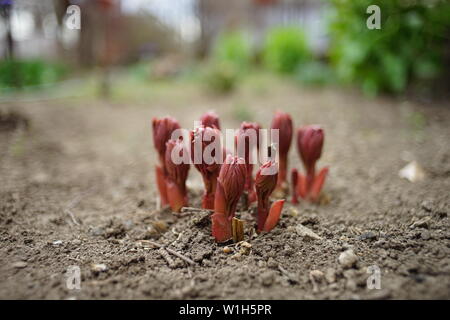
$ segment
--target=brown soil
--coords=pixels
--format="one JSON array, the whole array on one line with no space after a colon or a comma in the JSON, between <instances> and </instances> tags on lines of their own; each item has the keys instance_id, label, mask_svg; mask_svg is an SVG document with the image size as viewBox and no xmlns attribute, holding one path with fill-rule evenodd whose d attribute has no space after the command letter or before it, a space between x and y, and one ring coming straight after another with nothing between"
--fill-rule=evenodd
<instances>
[{"instance_id":1,"label":"brown soil","mask_svg":"<svg viewBox=\"0 0 450 320\"><path fill-rule=\"evenodd\" d=\"M39 299L143 298L156 299L317 299L450 298L450 233L448 216L450 205L450 105L427 105L384 98L368 100L350 92L301 90L285 85L263 90L243 90L229 97L206 97L196 90L179 90L173 95L157 95L149 103L106 103L73 99L5 104L4 108L17 110L10 123L2 120L0 135L1 166L0 207L0 298ZM320 166L331 166L324 192L330 203L318 205L303 203L295 207L286 204L279 225L270 233L257 236L248 232L245 239L252 248L231 244L229 253L211 240L208 213L198 211L185 213L179 217L165 210L157 211L153 167L156 156L153 150L150 126L150 117L170 114L178 118L183 126L190 128L203 111L213 108L221 115L223 128L236 128L240 123L234 118L236 105L245 106L266 128L276 106L292 113L295 124L320 123L325 127L326 141ZM398 177L398 171L411 160L416 160L426 169L426 180L412 183ZM201 193L200 174L191 167L189 179L191 206L198 207ZM81 290L69 290L66 285L66 269L75 265L81 268ZM368 266L377 265L381 270L381 290L369 290L366 285ZM339 254L352 248L358 260L351 268L338 263ZM165 245L195 262L191 266L174 255L158 249L142 239ZM295 229L300 223L321 237L316 240L301 236ZM290 154L290 166L302 167L293 144ZM249 231L253 221L250 213L241 212ZM106 264L106 270L97 270L91 264Z\"/></svg>"}]
</instances>

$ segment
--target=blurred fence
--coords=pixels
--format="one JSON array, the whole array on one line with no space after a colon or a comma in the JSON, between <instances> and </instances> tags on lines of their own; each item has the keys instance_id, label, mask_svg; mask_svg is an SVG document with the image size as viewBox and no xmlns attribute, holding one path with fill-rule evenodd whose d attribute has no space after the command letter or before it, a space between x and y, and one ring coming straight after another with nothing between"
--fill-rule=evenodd
<instances>
[{"instance_id":1,"label":"blurred fence","mask_svg":"<svg viewBox=\"0 0 450 320\"><path fill-rule=\"evenodd\" d=\"M326 46L326 28L323 14L324 8L323 2L310 0L175 0L168 1L154 0L108 0L116 6L125 23L118 18L109 28L115 29L113 33L118 37L122 32L131 41L136 34L151 33L156 29L168 29L160 39L153 37L137 36L143 43L130 45L122 44L123 48L138 51L146 47L159 47L164 50L173 48L169 45L160 45L169 38L168 32L172 32L173 40L178 43L177 51L191 48L201 55L207 53L221 32L231 29L240 29L246 33L250 42L257 47L261 45L267 30L274 26L296 25L303 28L313 49L317 52L323 52ZM74 55L83 63L92 58L95 43L94 38L102 22L100 18L105 13L95 14L96 3L105 2L100 0L42 0L38 1L22 0L12 1L11 21L16 58L57 58L65 52ZM82 8L82 31L68 30L62 25L66 7L74 2ZM5 45L4 19L0 19L0 47L0 54L4 55ZM138 53L124 50L124 54L136 57ZM147 21L152 19L156 20L153 25ZM125 57L122 61L130 61ZM141 23L135 22L141 18Z\"/></svg>"},{"instance_id":2,"label":"blurred fence","mask_svg":"<svg viewBox=\"0 0 450 320\"><path fill-rule=\"evenodd\" d=\"M261 44L265 35L269 29L275 26L298 26L304 29L313 50L320 53L326 48L326 24L324 18L325 5L319 1L304 0L292 1L287 0L281 1L255 0L239 1L241 0L218 1L198 0L197 5L197 10L201 28L201 45L200 49L206 52L217 37L223 30L240 28L249 34L249 38L258 48Z\"/></svg>"}]
</instances>

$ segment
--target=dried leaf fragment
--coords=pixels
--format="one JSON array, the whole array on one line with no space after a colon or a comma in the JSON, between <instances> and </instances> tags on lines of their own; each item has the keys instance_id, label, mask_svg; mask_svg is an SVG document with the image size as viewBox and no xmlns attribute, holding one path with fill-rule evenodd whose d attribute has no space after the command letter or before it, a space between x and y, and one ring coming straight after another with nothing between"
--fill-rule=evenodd
<instances>
[{"instance_id":1,"label":"dried leaf fragment","mask_svg":"<svg viewBox=\"0 0 450 320\"><path fill-rule=\"evenodd\" d=\"M238 219L234 217L233 216L232 223L232 233L233 241L236 243L244 240L244 224L243 220Z\"/></svg>"}]
</instances>

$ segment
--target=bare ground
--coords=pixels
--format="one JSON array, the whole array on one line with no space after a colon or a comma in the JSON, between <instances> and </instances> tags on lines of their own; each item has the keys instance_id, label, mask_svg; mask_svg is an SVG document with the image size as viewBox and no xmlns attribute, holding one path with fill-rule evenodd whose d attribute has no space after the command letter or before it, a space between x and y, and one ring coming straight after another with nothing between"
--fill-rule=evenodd
<instances>
[{"instance_id":1,"label":"bare ground","mask_svg":"<svg viewBox=\"0 0 450 320\"><path fill-rule=\"evenodd\" d=\"M36 299L133 299L137 298L160 299L390 299L450 298L450 235L448 215L450 206L450 103L428 104L384 98L368 100L352 92L303 90L282 84L271 87L246 88L229 97L204 96L200 90L179 87L164 94L156 94L146 101L108 103L81 99L64 99L48 101L4 103L2 109L15 109L29 121L12 120L16 125L0 126L1 167L0 198L0 298ZM184 127L191 128L202 112L213 108L221 115L223 127L237 128L239 109L246 109L266 128L276 107L291 112L296 126L309 123L320 123L325 127L326 141L320 166L329 165L331 170L324 191L330 203L317 206L303 203L295 207L286 205L279 224L271 233L258 236L248 233L245 240L252 245L249 250L232 245L230 254L211 240L208 213L188 212L178 217L169 212L156 210L153 166L156 156L153 150L150 126L150 117L170 114L178 118ZM398 177L398 171L411 160L416 160L425 168L427 175L424 181L412 183ZM81 267L81 290L69 290L66 284L66 269L73 265ZM200 174L191 168L189 180L192 206L198 206L201 192ZM368 266L377 265L381 271L381 290L369 290L366 285ZM338 263L339 254L352 248L358 260L351 268ZM195 262L192 266L174 255L158 249L142 238L165 245ZM321 237L315 240L299 235L295 227L301 223ZM302 167L293 144L290 154L290 166ZM241 212L249 230L253 223L250 213Z\"/></svg>"}]
</instances>

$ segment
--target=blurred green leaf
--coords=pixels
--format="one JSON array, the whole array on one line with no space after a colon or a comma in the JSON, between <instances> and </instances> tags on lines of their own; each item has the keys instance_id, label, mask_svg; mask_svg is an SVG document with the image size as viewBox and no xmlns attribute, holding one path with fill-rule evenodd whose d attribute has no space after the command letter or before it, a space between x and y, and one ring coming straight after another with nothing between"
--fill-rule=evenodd
<instances>
[{"instance_id":1,"label":"blurred green leaf","mask_svg":"<svg viewBox=\"0 0 450 320\"><path fill-rule=\"evenodd\" d=\"M321 86L331 84L335 81L335 77L333 71L329 67L329 66L324 63L316 61L311 61L313 62L306 63L298 67L295 78L303 84L314 86Z\"/></svg>"},{"instance_id":2,"label":"blurred green leaf","mask_svg":"<svg viewBox=\"0 0 450 320\"><path fill-rule=\"evenodd\" d=\"M265 45L263 58L265 66L269 69L282 73L294 73L298 65L311 60L312 54L308 46L304 33L299 29L295 27L282 27L278 28L274 28L268 33Z\"/></svg>"},{"instance_id":3,"label":"blurred green leaf","mask_svg":"<svg viewBox=\"0 0 450 320\"><path fill-rule=\"evenodd\" d=\"M213 54L212 58L214 62L219 64L221 63L232 64L236 68L242 68L246 69L250 63L251 59L251 48L249 43L242 32L236 31L231 32L226 32L220 35L213 50Z\"/></svg>"},{"instance_id":4,"label":"blurred green leaf","mask_svg":"<svg viewBox=\"0 0 450 320\"><path fill-rule=\"evenodd\" d=\"M233 63L227 62L223 62L219 63L214 63L210 65L206 71L205 78L205 83L210 90L217 93L228 93L234 90L239 79L239 70Z\"/></svg>"},{"instance_id":5,"label":"blurred green leaf","mask_svg":"<svg viewBox=\"0 0 450 320\"><path fill-rule=\"evenodd\" d=\"M7 88L21 88L34 87L54 83L61 79L67 72L67 68L61 65L37 60L5 60L0 62L0 87Z\"/></svg>"},{"instance_id":6,"label":"blurred green leaf","mask_svg":"<svg viewBox=\"0 0 450 320\"><path fill-rule=\"evenodd\" d=\"M365 94L372 96L381 92L400 93L404 91L411 82L422 79L429 80L437 78L443 69L443 58L446 42L450 33L450 2L442 0L420 2L416 1L388 0L384 1L362 0L357 1L347 0L330 0L332 10L329 16L329 28L331 41L330 60L333 68L339 80L344 83L354 83L360 86ZM369 16L366 12L367 6L377 4L381 9L381 30L369 30L366 26L366 21Z\"/></svg>"}]
</instances>

